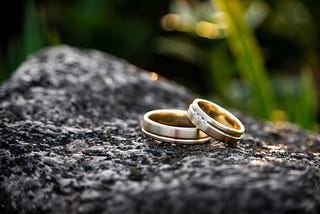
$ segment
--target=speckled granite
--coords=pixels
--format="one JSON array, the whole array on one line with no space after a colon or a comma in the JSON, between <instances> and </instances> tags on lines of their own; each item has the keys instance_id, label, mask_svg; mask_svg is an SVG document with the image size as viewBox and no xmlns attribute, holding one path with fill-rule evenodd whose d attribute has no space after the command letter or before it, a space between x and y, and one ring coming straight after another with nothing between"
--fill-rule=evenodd
<instances>
[{"instance_id":1,"label":"speckled granite","mask_svg":"<svg viewBox=\"0 0 320 214\"><path fill-rule=\"evenodd\" d=\"M239 115L246 128L246 134L235 148L213 140L206 144L190 146L161 143L144 136L140 130L140 119L147 110L162 108L173 108L186 109L194 97L182 87L164 79L154 80L154 76L126 62L100 52L87 50L83 51L65 46L44 50L27 60L17 71L0 89L0 213L179 213L183 214L192 213L320 213L320 137L314 134L305 132L292 125L283 123L279 124L261 123L252 118Z\"/></svg>"}]
</instances>

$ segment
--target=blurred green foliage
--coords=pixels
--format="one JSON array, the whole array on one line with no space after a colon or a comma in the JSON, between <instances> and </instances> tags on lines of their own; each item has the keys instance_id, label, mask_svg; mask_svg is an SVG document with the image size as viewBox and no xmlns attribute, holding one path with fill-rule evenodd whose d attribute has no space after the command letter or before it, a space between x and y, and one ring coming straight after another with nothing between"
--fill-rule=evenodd
<instances>
[{"instance_id":1,"label":"blurred green foliage","mask_svg":"<svg viewBox=\"0 0 320 214\"><path fill-rule=\"evenodd\" d=\"M185 48L185 52L199 53L201 60L194 61L198 57L193 57L193 63L202 64L203 70L208 70L207 74L213 84L212 93L207 95L213 99L219 99L228 105L237 107L259 118L270 119L274 121L288 120L296 123L307 129L317 130L317 117L318 111L317 98L319 91L316 87L318 68L317 63L309 59L311 55L318 55L316 35L317 31L310 12L302 2L297 0L290 1L284 0L275 2L271 1L262 1L214 0L210 1L189 1L195 4L188 4L184 1L174 1L171 5L171 12L163 18L163 27L169 31L179 31L181 37L172 36L171 40L177 42L181 40L180 45L184 44L185 37L198 36L187 43L193 43L196 50ZM264 56L268 54L263 52L255 36L260 31L274 40L286 41L284 44L274 43L269 43L265 51L279 51L279 53L270 53L276 56L280 53L289 57L279 56L286 59L285 63L270 57L271 66L267 68ZM177 54L177 50L173 46L166 54L180 56L181 53ZM201 37L208 40L206 44L201 46L197 41ZM300 54L293 55L287 47L296 49ZM167 49L165 44L161 47L161 52ZM274 60L277 65L272 65ZM286 68L288 62L291 65Z\"/></svg>"},{"instance_id":2,"label":"blurred green foliage","mask_svg":"<svg viewBox=\"0 0 320 214\"><path fill-rule=\"evenodd\" d=\"M240 109L244 112L259 118L276 121L287 120L294 122L307 129L318 130L319 114L320 86L316 83L320 80L319 67L319 27L316 22L320 4L310 0L194 0L150 1L145 0L129 1L120 0L116 1L99 0L93 1L80 0L62 1L48 0L44 1L25 1L24 6L24 13L21 33L8 41L5 53L0 59L0 81L5 80L27 56L43 47L64 43L80 47L100 49L126 59L134 64L155 72L184 84L192 90L221 104Z\"/></svg>"},{"instance_id":3,"label":"blurred green foliage","mask_svg":"<svg viewBox=\"0 0 320 214\"><path fill-rule=\"evenodd\" d=\"M226 15L226 23L229 27L229 33L228 37L229 45L238 66L240 75L250 83L252 102L249 106L252 113L259 117L265 118L269 118L271 113L274 108L274 97L269 79L268 80L267 72L264 66L263 58L257 43L251 30L246 23L244 16L244 11L239 1L229 1L217 0L216 3Z\"/></svg>"}]
</instances>

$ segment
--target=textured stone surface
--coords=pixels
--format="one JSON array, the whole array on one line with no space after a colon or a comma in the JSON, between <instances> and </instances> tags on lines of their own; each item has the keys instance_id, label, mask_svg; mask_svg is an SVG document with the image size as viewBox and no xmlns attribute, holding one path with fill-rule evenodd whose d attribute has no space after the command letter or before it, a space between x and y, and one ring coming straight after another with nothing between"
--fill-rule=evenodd
<instances>
[{"instance_id":1,"label":"textured stone surface","mask_svg":"<svg viewBox=\"0 0 320 214\"><path fill-rule=\"evenodd\" d=\"M230 147L222 143L212 140L208 144L190 146L161 143L144 136L140 130L140 119L145 111L161 108L176 108L185 109L194 97L182 87L163 79L154 80L155 75L142 71L134 66L111 56L95 51L84 51L64 46L45 50L27 60L18 70L11 79L0 88L0 213L14 212L27 213L164 213L320 213L320 137L314 134L305 132L290 124L275 124L258 122L254 119L239 115L246 128L246 134L236 147Z\"/></svg>"}]
</instances>

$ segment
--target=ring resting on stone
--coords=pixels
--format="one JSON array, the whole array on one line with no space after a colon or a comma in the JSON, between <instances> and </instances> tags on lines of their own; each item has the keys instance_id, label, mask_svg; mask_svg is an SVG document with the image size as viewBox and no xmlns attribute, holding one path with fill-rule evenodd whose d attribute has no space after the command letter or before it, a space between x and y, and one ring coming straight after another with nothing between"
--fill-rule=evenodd
<instances>
[{"instance_id":1,"label":"ring resting on stone","mask_svg":"<svg viewBox=\"0 0 320 214\"><path fill-rule=\"evenodd\" d=\"M187 115L187 111L182 110L168 109L163 109L161 110L154 110L146 113L143 117L142 124L142 131L147 135L158 140L163 141L175 143L186 144L198 144L207 142L210 138L207 134L198 129L189 119Z\"/></svg>"},{"instance_id":2,"label":"ring resting on stone","mask_svg":"<svg viewBox=\"0 0 320 214\"><path fill-rule=\"evenodd\" d=\"M245 129L243 125L240 120L227 110L216 104L207 100L201 99L195 99L188 109L187 115L194 125L210 136L220 141L227 143L234 144L238 142L242 137L243 132L244 134Z\"/></svg>"},{"instance_id":3,"label":"ring resting on stone","mask_svg":"<svg viewBox=\"0 0 320 214\"><path fill-rule=\"evenodd\" d=\"M145 134L158 140L169 142L187 144L197 144L206 142L212 137L217 140L230 144L236 144L241 139L245 129L243 125L239 119L231 113L222 107L214 103L207 100L196 98L189 107L188 111L170 109L156 110L148 112L144 115L142 122L142 130Z\"/></svg>"}]
</instances>

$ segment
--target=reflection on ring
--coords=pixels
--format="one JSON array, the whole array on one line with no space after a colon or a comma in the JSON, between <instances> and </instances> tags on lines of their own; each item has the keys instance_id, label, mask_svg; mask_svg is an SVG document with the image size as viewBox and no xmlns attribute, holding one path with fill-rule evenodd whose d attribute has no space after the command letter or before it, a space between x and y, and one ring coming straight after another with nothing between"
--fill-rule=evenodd
<instances>
[{"instance_id":1,"label":"reflection on ring","mask_svg":"<svg viewBox=\"0 0 320 214\"><path fill-rule=\"evenodd\" d=\"M147 135L158 140L175 143L188 144L197 144L204 143L210 139L208 135L197 128L189 119L187 115L187 111L182 110L168 109L164 109L160 110L154 110L146 113L143 117L142 124L142 131Z\"/></svg>"},{"instance_id":2,"label":"reflection on ring","mask_svg":"<svg viewBox=\"0 0 320 214\"><path fill-rule=\"evenodd\" d=\"M195 99L188 109L188 116L194 125L210 136L220 141L231 144L235 144L241 139L245 129L243 125L240 120L227 110L216 104L207 100L201 99Z\"/></svg>"}]
</instances>

